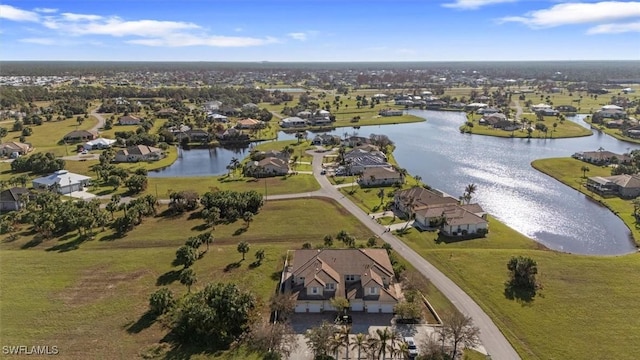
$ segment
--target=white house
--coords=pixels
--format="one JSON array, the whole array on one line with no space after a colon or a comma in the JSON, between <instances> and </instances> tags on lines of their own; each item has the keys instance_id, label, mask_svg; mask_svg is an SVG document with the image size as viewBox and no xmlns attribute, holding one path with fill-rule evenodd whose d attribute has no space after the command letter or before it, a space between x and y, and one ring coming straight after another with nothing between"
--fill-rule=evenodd
<instances>
[{"instance_id":1,"label":"white house","mask_svg":"<svg viewBox=\"0 0 640 360\"><path fill-rule=\"evenodd\" d=\"M75 191L81 191L90 184L91 177L73 173L63 169L55 172L54 173L44 177L34 179L32 182L33 187L37 189L43 189L54 190L61 194L68 194Z\"/></svg>"},{"instance_id":2,"label":"white house","mask_svg":"<svg viewBox=\"0 0 640 360\"><path fill-rule=\"evenodd\" d=\"M133 146L118 151L115 156L115 162L127 162L150 161L156 161L161 159L164 155L162 149L144 145L139 145Z\"/></svg>"},{"instance_id":3,"label":"white house","mask_svg":"<svg viewBox=\"0 0 640 360\"><path fill-rule=\"evenodd\" d=\"M89 150L103 149L110 148L113 144L117 142L116 140L103 138L98 138L93 140L89 141L83 145L84 149Z\"/></svg>"},{"instance_id":4,"label":"white house","mask_svg":"<svg viewBox=\"0 0 640 360\"><path fill-rule=\"evenodd\" d=\"M307 122L306 120L296 116L294 117L288 117L282 120L280 124L283 128L299 127L303 127L307 126Z\"/></svg>"}]
</instances>

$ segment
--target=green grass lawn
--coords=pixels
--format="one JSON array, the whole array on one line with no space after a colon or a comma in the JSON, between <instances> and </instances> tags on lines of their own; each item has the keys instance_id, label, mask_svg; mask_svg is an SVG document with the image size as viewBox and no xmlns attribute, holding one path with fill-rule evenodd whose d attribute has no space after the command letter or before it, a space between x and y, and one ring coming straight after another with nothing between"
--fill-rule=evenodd
<instances>
[{"instance_id":1,"label":"green grass lawn","mask_svg":"<svg viewBox=\"0 0 640 360\"><path fill-rule=\"evenodd\" d=\"M637 144L640 144L640 139L632 138L624 135L621 129L617 129L609 128L602 124L593 124L590 117L585 117L584 121L590 124L598 130L603 132L619 140Z\"/></svg>"},{"instance_id":2,"label":"green grass lawn","mask_svg":"<svg viewBox=\"0 0 640 360\"><path fill-rule=\"evenodd\" d=\"M203 220L184 215L175 217L146 218L143 223L123 238L113 240L108 237L110 230L97 234L96 239L80 243L76 250L63 252L57 251L64 243L75 241L75 233L59 239L51 239L28 249L20 249L30 240L30 236L22 236L14 242L3 241L0 245L0 280L3 285L0 304L0 316L3 344L40 344L57 345L65 359L81 359L90 358L111 359L134 358L155 348L166 332L159 324L145 321L143 316L147 309L149 295L170 278L175 250L190 236L198 234ZM198 289L211 281L235 282L243 288L250 290L265 301L275 289L286 250L300 248L305 241L319 246L327 232L335 236L342 228L357 237L359 243L364 243L373 233L334 202L314 199L297 200L267 202L246 231L237 231L245 226L242 221L226 225L219 225L214 232L215 241L208 253L193 266L199 280L194 289ZM251 249L245 261L232 271L223 271L228 264L240 261L242 257L236 250L236 244L242 240L250 242ZM253 253L259 249L266 249L266 259L260 267L252 269L248 266L253 260ZM177 295L185 294L186 288L175 281L167 284ZM232 352L206 357L219 358L234 358Z\"/></svg>"},{"instance_id":3,"label":"green grass lawn","mask_svg":"<svg viewBox=\"0 0 640 360\"><path fill-rule=\"evenodd\" d=\"M607 207L615 214L620 217L631 231L636 244L640 245L640 229L633 215L634 207L631 200L627 200L616 197L604 197L587 189L585 185L587 180L583 176L582 167L586 166L590 169L586 174L587 177L598 176L611 176L611 168L592 165L573 158L552 158L550 159L540 159L532 162L532 166L536 169L581 192Z\"/></svg>"}]
</instances>

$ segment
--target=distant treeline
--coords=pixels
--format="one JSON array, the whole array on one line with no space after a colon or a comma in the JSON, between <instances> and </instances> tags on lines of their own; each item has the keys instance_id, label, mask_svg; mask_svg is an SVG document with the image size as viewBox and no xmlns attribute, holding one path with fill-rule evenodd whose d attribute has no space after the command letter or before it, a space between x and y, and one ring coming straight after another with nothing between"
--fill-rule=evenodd
<instances>
[{"instance_id":1,"label":"distant treeline","mask_svg":"<svg viewBox=\"0 0 640 360\"><path fill-rule=\"evenodd\" d=\"M4 61L0 63L1 74L5 76L78 76L82 75L107 76L125 72L227 72L231 73L247 71L274 72L290 71L393 70L397 71L422 70L433 74L460 73L464 71L469 74L475 71L482 76L512 78L555 78L559 80L572 81L605 82L610 79L628 79L636 81L640 80L640 61L539 61L433 62L302 62L88 62L66 61Z\"/></svg>"}]
</instances>

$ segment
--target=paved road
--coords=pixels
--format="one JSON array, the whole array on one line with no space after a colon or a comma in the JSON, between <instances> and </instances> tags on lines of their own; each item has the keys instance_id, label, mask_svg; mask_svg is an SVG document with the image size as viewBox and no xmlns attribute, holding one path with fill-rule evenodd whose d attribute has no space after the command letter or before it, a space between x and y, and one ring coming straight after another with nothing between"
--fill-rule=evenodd
<instances>
[{"instance_id":1,"label":"paved road","mask_svg":"<svg viewBox=\"0 0 640 360\"><path fill-rule=\"evenodd\" d=\"M334 199L382 239L391 245L395 251L409 262L435 285L454 305L462 313L473 318L474 324L481 329L480 339L487 352L493 359L508 360L520 359L519 355L485 312L457 285L431 264L390 233L385 231L385 227L379 224L336 189L325 176L320 175L322 168L322 158L324 154L313 152L313 174L321 186L320 190L304 194L292 194L268 196L266 200L287 199L306 197L328 197Z\"/></svg>"},{"instance_id":2,"label":"paved road","mask_svg":"<svg viewBox=\"0 0 640 360\"><path fill-rule=\"evenodd\" d=\"M103 114L98 113L97 110L99 108L95 108L97 109L92 110L91 115L97 118L99 122L92 128L88 130L93 132L98 133L99 129L103 128L105 124L106 120L102 115Z\"/></svg>"},{"instance_id":3,"label":"paved road","mask_svg":"<svg viewBox=\"0 0 640 360\"><path fill-rule=\"evenodd\" d=\"M523 112L523 110L518 99L512 102L514 102L516 109L515 120L516 122L520 121L520 118Z\"/></svg>"}]
</instances>

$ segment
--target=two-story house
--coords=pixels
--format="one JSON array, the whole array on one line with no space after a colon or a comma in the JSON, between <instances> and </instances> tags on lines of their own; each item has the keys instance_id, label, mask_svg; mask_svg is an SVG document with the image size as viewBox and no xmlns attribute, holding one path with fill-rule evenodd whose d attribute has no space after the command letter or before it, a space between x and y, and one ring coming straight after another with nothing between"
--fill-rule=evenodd
<instances>
[{"instance_id":1,"label":"two-story house","mask_svg":"<svg viewBox=\"0 0 640 360\"><path fill-rule=\"evenodd\" d=\"M295 312L312 312L333 311L337 310L331 305L331 299L335 297L344 297L349 301L351 311L364 311L372 313L392 313L401 293L399 285L395 283L394 271L387 253L385 249L323 249L319 250L297 250L293 252L293 258L286 266L284 287L296 301Z\"/></svg>"}]
</instances>

